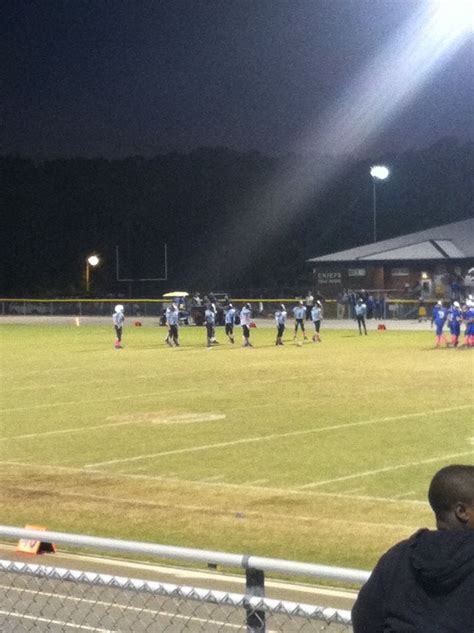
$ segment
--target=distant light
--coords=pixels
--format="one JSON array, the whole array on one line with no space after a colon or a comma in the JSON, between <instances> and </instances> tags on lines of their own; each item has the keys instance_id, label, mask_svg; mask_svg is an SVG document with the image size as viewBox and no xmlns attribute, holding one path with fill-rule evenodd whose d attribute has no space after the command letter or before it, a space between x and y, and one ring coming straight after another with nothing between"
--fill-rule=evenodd
<instances>
[{"instance_id":1,"label":"distant light","mask_svg":"<svg viewBox=\"0 0 474 633\"><path fill-rule=\"evenodd\" d=\"M87 262L92 266L96 266L98 265L100 260L98 256L97 255L93 255L89 257L88 256Z\"/></svg>"},{"instance_id":2,"label":"distant light","mask_svg":"<svg viewBox=\"0 0 474 633\"><path fill-rule=\"evenodd\" d=\"M385 166L381 165L377 165L370 168L370 175L374 178L382 180L384 180L388 177L390 173L389 169Z\"/></svg>"},{"instance_id":3,"label":"distant light","mask_svg":"<svg viewBox=\"0 0 474 633\"><path fill-rule=\"evenodd\" d=\"M429 278L427 273L426 272L422 272L421 274L421 278L424 280L427 280Z\"/></svg>"}]
</instances>

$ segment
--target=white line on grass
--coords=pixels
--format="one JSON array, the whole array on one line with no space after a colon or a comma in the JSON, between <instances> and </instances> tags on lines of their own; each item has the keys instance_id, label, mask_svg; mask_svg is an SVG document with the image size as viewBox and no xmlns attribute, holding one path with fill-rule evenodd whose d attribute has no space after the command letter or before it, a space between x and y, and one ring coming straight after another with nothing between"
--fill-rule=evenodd
<instances>
[{"instance_id":1,"label":"white line on grass","mask_svg":"<svg viewBox=\"0 0 474 633\"><path fill-rule=\"evenodd\" d=\"M306 489L353 479L375 475L380 473L389 472L406 468L416 467L422 465L446 460L469 455L474 455L474 450L470 450L470 451L446 455L442 455L432 458L415 462L411 462L362 472L350 475L334 478L303 485L298 488L302 489Z\"/></svg>"},{"instance_id":2,"label":"white line on grass","mask_svg":"<svg viewBox=\"0 0 474 633\"><path fill-rule=\"evenodd\" d=\"M214 482L221 481L225 478L224 477L223 475L214 475L212 476L206 477L201 481L208 482Z\"/></svg>"},{"instance_id":3,"label":"white line on grass","mask_svg":"<svg viewBox=\"0 0 474 633\"><path fill-rule=\"evenodd\" d=\"M255 492L259 494L274 494L288 495L333 498L389 503L400 503L428 507L427 501L396 499L389 497L384 497L364 495L354 495L350 494L309 490L303 490L296 488L283 488L263 486L262 487L224 482L209 482L204 479L188 480L170 476L150 475L145 475L134 473L113 472L97 469L95 470L63 466L33 463L34 462L0 461L0 465L11 466L18 468L32 468L36 470L46 470L55 473L67 473L81 475L99 476L103 478L122 480L134 480L165 483L171 485L177 485L194 486L199 488L206 487L222 490L227 489Z\"/></svg>"},{"instance_id":4,"label":"white line on grass","mask_svg":"<svg viewBox=\"0 0 474 633\"><path fill-rule=\"evenodd\" d=\"M270 482L269 481L268 479L259 479L257 480L249 481L244 483L244 484L242 485L251 487L259 485L264 485Z\"/></svg>"},{"instance_id":5,"label":"white line on grass","mask_svg":"<svg viewBox=\"0 0 474 633\"><path fill-rule=\"evenodd\" d=\"M85 465L84 468L92 468L112 465L120 463L129 463L147 459L152 459L156 457L197 452L213 449L270 440L318 433L326 431L331 431L405 419L427 415L434 415L447 412L460 410L472 407L474 405L464 405L456 407L425 411L388 417L341 424L304 430L260 436L229 441L158 452L131 457L97 462Z\"/></svg>"},{"instance_id":6,"label":"white line on grass","mask_svg":"<svg viewBox=\"0 0 474 633\"><path fill-rule=\"evenodd\" d=\"M61 367L46 369L42 369L34 370L27 372L21 374L23 379L27 377L32 375L52 373L59 372L62 374L68 371L89 371L88 367L80 366L76 366L72 367ZM11 377L11 374L1 373L0 377L5 378Z\"/></svg>"},{"instance_id":7,"label":"white line on grass","mask_svg":"<svg viewBox=\"0 0 474 633\"><path fill-rule=\"evenodd\" d=\"M157 392L134 394L130 394L108 398L92 399L87 399L88 403L106 402L126 400L138 398L157 397L166 397L171 394L177 394L200 390L199 386L190 388L174 390L161 390ZM0 413L5 413L35 409L54 407L77 405L84 405L84 400L75 401L70 401L32 405L25 407L10 408L6 409L1 409Z\"/></svg>"},{"instance_id":8,"label":"white line on grass","mask_svg":"<svg viewBox=\"0 0 474 633\"><path fill-rule=\"evenodd\" d=\"M171 416L165 416L158 421L154 421L146 419L141 420L137 419L93 426L79 427L68 429L64 429L6 437L0 437L0 442L14 440L33 439L31 438L59 435L87 432L108 428L130 425L155 425L190 424L194 423L221 420L226 418L226 414L202 413L197 413L193 414L187 414Z\"/></svg>"}]
</instances>

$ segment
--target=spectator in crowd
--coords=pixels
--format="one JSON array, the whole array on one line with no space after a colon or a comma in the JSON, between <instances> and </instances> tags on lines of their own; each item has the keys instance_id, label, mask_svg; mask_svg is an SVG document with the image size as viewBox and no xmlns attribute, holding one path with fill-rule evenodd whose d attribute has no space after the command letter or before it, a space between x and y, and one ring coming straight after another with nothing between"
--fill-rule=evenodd
<instances>
[{"instance_id":1,"label":"spectator in crowd","mask_svg":"<svg viewBox=\"0 0 474 633\"><path fill-rule=\"evenodd\" d=\"M374 316L374 309L375 303L373 295L369 295L366 302L367 310L367 318L371 320Z\"/></svg>"},{"instance_id":2,"label":"spectator in crowd","mask_svg":"<svg viewBox=\"0 0 474 633\"><path fill-rule=\"evenodd\" d=\"M338 294L336 302L336 315L337 319L343 319L346 315L346 311L348 311L349 305L349 295L346 289L343 289L341 293Z\"/></svg>"},{"instance_id":3,"label":"spectator in crowd","mask_svg":"<svg viewBox=\"0 0 474 633\"><path fill-rule=\"evenodd\" d=\"M474 465L450 465L437 472L432 479L428 493L428 498L436 519L437 530L421 529L406 540L400 542L383 555L374 569L368 581L362 588L352 610L353 629L355 633L473 633L474 629Z\"/></svg>"},{"instance_id":4,"label":"spectator in crowd","mask_svg":"<svg viewBox=\"0 0 474 633\"><path fill-rule=\"evenodd\" d=\"M343 317L346 318L350 318L351 300L350 293L346 290L344 290L343 295L343 302L345 307L344 309L344 313Z\"/></svg>"},{"instance_id":5,"label":"spectator in crowd","mask_svg":"<svg viewBox=\"0 0 474 633\"><path fill-rule=\"evenodd\" d=\"M275 314L275 321L277 329L277 334L276 338L275 345L283 345L283 341L282 338L285 330L286 324L287 314L286 309L284 304L280 304L279 308Z\"/></svg>"},{"instance_id":6,"label":"spectator in crowd","mask_svg":"<svg viewBox=\"0 0 474 633\"><path fill-rule=\"evenodd\" d=\"M305 326L304 322L306 313L306 310L303 304L303 301L299 301L298 305L293 308L293 313L295 321L294 332L294 341L297 338L298 328L300 328L303 335L304 340L308 340L305 331Z\"/></svg>"},{"instance_id":7,"label":"spectator in crowd","mask_svg":"<svg viewBox=\"0 0 474 633\"><path fill-rule=\"evenodd\" d=\"M463 292L464 287L463 278L459 275L455 274L452 279L450 283L451 291L451 299L454 300L459 301Z\"/></svg>"},{"instance_id":8,"label":"spectator in crowd","mask_svg":"<svg viewBox=\"0 0 474 633\"><path fill-rule=\"evenodd\" d=\"M207 347L211 347L212 345L217 343L215 336L215 310L213 304L208 304L205 310L204 315L204 320L206 328L207 336Z\"/></svg>"},{"instance_id":9,"label":"spectator in crowd","mask_svg":"<svg viewBox=\"0 0 474 633\"><path fill-rule=\"evenodd\" d=\"M374 298L374 316L376 320L379 320L383 318L383 301L379 294L376 294Z\"/></svg>"},{"instance_id":10,"label":"spectator in crowd","mask_svg":"<svg viewBox=\"0 0 474 633\"><path fill-rule=\"evenodd\" d=\"M177 303L172 303L166 311L166 324L168 328L168 335L165 340L170 347L179 346L178 334L179 316L179 312Z\"/></svg>"},{"instance_id":11,"label":"spectator in crowd","mask_svg":"<svg viewBox=\"0 0 474 633\"><path fill-rule=\"evenodd\" d=\"M418 321L421 322L426 322L427 320L427 313L426 306L424 300L422 296L419 297L418 308Z\"/></svg>"},{"instance_id":12,"label":"spectator in crowd","mask_svg":"<svg viewBox=\"0 0 474 633\"><path fill-rule=\"evenodd\" d=\"M314 303L314 297L311 292L311 290L308 290L308 292L305 298L306 316L306 320L310 320L311 316L311 311L313 307Z\"/></svg>"},{"instance_id":13,"label":"spectator in crowd","mask_svg":"<svg viewBox=\"0 0 474 633\"><path fill-rule=\"evenodd\" d=\"M369 297L368 291L364 290L366 289L361 289L359 293L358 298L362 298L363 302L367 304Z\"/></svg>"},{"instance_id":14,"label":"spectator in crowd","mask_svg":"<svg viewBox=\"0 0 474 633\"><path fill-rule=\"evenodd\" d=\"M115 349L122 349L122 338L123 324L125 319L124 314L124 306L120 304L115 306L115 310L112 318L114 326L116 336L115 343Z\"/></svg>"},{"instance_id":15,"label":"spectator in crowd","mask_svg":"<svg viewBox=\"0 0 474 633\"><path fill-rule=\"evenodd\" d=\"M324 304L325 298L323 294L318 290L316 290L315 295L315 300L319 301L323 304Z\"/></svg>"},{"instance_id":16,"label":"spectator in crowd","mask_svg":"<svg viewBox=\"0 0 474 633\"><path fill-rule=\"evenodd\" d=\"M354 291L352 291L348 294L349 298L348 306L349 312L349 317L355 319L356 317L355 310L355 306L357 302L357 296Z\"/></svg>"},{"instance_id":17,"label":"spectator in crowd","mask_svg":"<svg viewBox=\"0 0 474 633\"><path fill-rule=\"evenodd\" d=\"M366 336L367 335L367 331L366 327L365 318L367 312L367 308L362 298L359 298L355 306L355 313L359 331L359 335L362 335L362 327Z\"/></svg>"},{"instance_id":18,"label":"spectator in crowd","mask_svg":"<svg viewBox=\"0 0 474 633\"><path fill-rule=\"evenodd\" d=\"M436 347L440 347L442 343L447 346L447 341L443 333L443 329L447 319L447 309L443 305L442 301L440 299L432 309L431 327L435 324L436 334Z\"/></svg>"},{"instance_id":19,"label":"spectator in crowd","mask_svg":"<svg viewBox=\"0 0 474 633\"><path fill-rule=\"evenodd\" d=\"M311 313L311 317L315 328L315 333L312 338L312 342L321 342L320 333L321 320L323 319L323 314L322 303L318 300L313 308Z\"/></svg>"},{"instance_id":20,"label":"spectator in crowd","mask_svg":"<svg viewBox=\"0 0 474 633\"><path fill-rule=\"evenodd\" d=\"M232 304L233 303L228 303L225 310L224 320L225 322L225 333L228 337L230 342L233 344L235 343L234 335L233 332L234 328L236 311Z\"/></svg>"},{"instance_id":21,"label":"spectator in crowd","mask_svg":"<svg viewBox=\"0 0 474 633\"><path fill-rule=\"evenodd\" d=\"M241 309L239 317L243 335L243 342L242 347L253 347L250 341L250 332L251 312L251 308L250 303L246 303L242 309Z\"/></svg>"},{"instance_id":22,"label":"spectator in crowd","mask_svg":"<svg viewBox=\"0 0 474 633\"><path fill-rule=\"evenodd\" d=\"M200 307L202 304L202 300L199 292L195 292L192 297L191 300L191 307Z\"/></svg>"}]
</instances>

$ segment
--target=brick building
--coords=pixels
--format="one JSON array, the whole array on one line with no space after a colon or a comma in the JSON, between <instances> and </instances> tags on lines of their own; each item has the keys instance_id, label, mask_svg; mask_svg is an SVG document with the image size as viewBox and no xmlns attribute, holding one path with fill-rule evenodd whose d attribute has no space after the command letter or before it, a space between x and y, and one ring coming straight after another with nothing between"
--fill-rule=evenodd
<instances>
[{"instance_id":1,"label":"brick building","mask_svg":"<svg viewBox=\"0 0 474 633\"><path fill-rule=\"evenodd\" d=\"M462 296L474 291L474 219L468 219L418 232L318 257L311 258L307 260L312 269L314 289L327 298L335 298L344 289L351 290L384 291L394 295L413 297L417 295L425 298Z\"/></svg>"}]
</instances>

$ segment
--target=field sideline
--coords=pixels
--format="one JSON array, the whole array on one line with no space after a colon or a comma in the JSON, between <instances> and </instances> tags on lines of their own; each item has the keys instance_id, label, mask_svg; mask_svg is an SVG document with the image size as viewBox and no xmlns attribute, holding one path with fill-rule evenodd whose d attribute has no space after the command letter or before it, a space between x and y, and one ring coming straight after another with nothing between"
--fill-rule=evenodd
<instances>
[{"instance_id":1,"label":"field sideline","mask_svg":"<svg viewBox=\"0 0 474 633\"><path fill-rule=\"evenodd\" d=\"M426 500L426 489L433 472L446 463L474 463L473 386L472 349L434 350L434 334L427 330L372 332L361 338L355 330L323 330L323 343L294 346L288 333L284 347L275 347L273 327L252 330L253 350L229 345L218 330L219 347L206 350L204 328L182 328L180 349L169 349L164 343L165 329L145 324L142 328L125 327L123 351L114 350L111 324L49 326L40 324L0 324L2 379L0 455L2 524L40 524L54 530L93 534L363 568L371 567L383 549L421 526L434 525Z\"/></svg>"}]
</instances>

